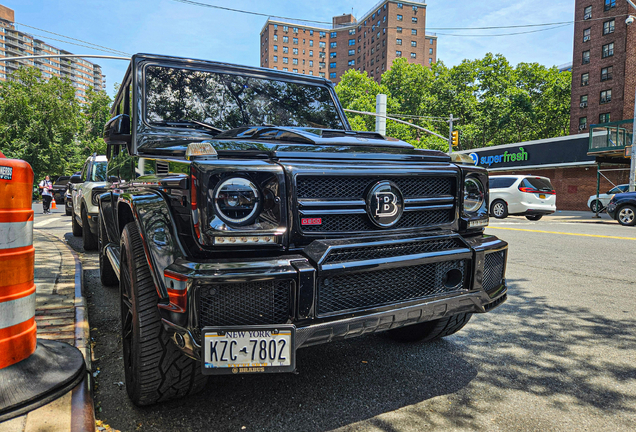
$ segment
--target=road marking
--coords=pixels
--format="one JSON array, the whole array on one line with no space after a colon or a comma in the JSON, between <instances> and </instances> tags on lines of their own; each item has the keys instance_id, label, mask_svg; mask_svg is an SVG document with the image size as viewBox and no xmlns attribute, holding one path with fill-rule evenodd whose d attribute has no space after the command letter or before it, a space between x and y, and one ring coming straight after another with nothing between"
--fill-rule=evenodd
<instances>
[{"instance_id":1,"label":"road marking","mask_svg":"<svg viewBox=\"0 0 636 432\"><path fill-rule=\"evenodd\" d=\"M494 229L509 230L530 232L555 234L576 236L591 237L627 240L636 240L636 238L624 237L615 236L597 235L589 234L571 233L550 231L536 230L527 229L513 228L499 227L489 226L488 228Z\"/></svg>"},{"instance_id":2,"label":"road marking","mask_svg":"<svg viewBox=\"0 0 636 432\"><path fill-rule=\"evenodd\" d=\"M55 221L58 221L62 219L63 218L51 218L40 222L38 222L33 225L35 227L33 228L42 227L51 223Z\"/></svg>"}]
</instances>

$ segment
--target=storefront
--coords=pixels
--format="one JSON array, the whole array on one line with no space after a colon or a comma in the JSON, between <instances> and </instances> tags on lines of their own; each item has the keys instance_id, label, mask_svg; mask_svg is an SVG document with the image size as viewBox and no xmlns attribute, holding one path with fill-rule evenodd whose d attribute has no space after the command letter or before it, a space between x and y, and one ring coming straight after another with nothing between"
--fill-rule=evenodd
<instances>
[{"instance_id":1,"label":"storefront","mask_svg":"<svg viewBox=\"0 0 636 432\"><path fill-rule=\"evenodd\" d=\"M536 175L550 178L557 194L557 210L589 210L587 203L589 196L596 194L597 182L597 162L594 155L588 155L590 134L580 134L555 138L489 147L458 152L468 154L477 165L488 169L491 175L513 174L518 175ZM629 176L629 160L625 159L626 163L602 163L603 173L600 182L601 193L605 192L617 184L627 183Z\"/></svg>"}]
</instances>

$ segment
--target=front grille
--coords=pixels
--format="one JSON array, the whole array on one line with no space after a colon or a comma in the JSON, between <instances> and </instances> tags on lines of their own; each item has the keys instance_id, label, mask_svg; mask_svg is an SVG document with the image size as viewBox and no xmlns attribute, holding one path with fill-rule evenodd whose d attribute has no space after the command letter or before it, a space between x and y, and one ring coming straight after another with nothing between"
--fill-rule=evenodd
<instances>
[{"instance_id":1,"label":"front grille","mask_svg":"<svg viewBox=\"0 0 636 432\"><path fill-rule=\"evenodd\" d=\"M393 243L388 245L358 246L351 248L338 248L331 251L322 264L327 264L352 261L360 261L387 258L410 255L431 252L436 252L466 247L459 239L453 238L446 239L414 241L416 242Z\"/></svg>"},{"instance_id":2,"label":"front grille","mask_svg":"<svg viewBox=\"0 0 636 432\"><path fill-rule=\"evenodd\" d=\"M427 196L448 195L452 194L452 186L455 179L451 177L373 177L365 176L361 177L353 176L300 176L297 181L297 194L299 199L356 199L365 198L366 191L373 182L380 180L389 180L394 182L402 192L404 198L411 198Z\"/></svg>"},{"instance_id":3,"label":"front grille","mask_svg":"<svg viewBox=\"0 0 636 432\"><path fill-rule=\"evenodd\" d=\"M346 232L375 231L379 228L374 225L366 214L343 214L339 215L325 215L321 217L322 221L321 225L302 226L303 232ZM391 229L400 229L418 227L424 227L452 222L454 214L454 210L430 210L426 211L421 211L405 212L397 223Z\"/></svg>"},{"instance_id":4,"label":"front grille","mask_svg":"<svg viewBox=\"0 0 636 432\"><path fill-rule=\"evenodd\" d=\"M464 287L467 262L462 260L412 266L338 275L321 278L318 285L317 310L319 315L348 311L365 308L377 307L387 304L412 300L461 291ZM446 278L447 272L456 268L462 273L458 283L449 287Z\"/></svg>"},{"instance_id":5,"label":"front grille","mask_svg":"<svg viewBox=\"0 0 636 432\"><path fill-rule=\"evenodd\" d=\"M271 324L282 324L288 322L291 313L290 308L290 299L294 281L286 280L275 280L273 281L210 285L202 286L199 290L198 298L199 310L199 327L212 326L254 325Z\"/></svg>"},{"instance_id":6,"label":"front grille","mask_svg":"<svg viewBox=\"0 0 636 432\"><path fill-rule=\"evenodd\" d=\"M503 277L505 260L505 251L497 251L499 252L490 253L485 255L485 259L483 277L483 289L487 291L497 288L501 285Z\"/></svg>"}]
</instances>

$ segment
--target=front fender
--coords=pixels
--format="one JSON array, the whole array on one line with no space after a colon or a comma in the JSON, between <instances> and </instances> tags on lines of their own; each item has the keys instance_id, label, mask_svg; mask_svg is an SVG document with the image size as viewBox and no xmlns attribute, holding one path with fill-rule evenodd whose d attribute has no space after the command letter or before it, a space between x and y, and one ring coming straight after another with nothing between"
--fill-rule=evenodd
<instances>
[{"instance_id":1,"label":"front fender","mask_svg":"<svg viewBox=\"0 0 636 432\"><path fill-rule=\"evenodd\" d=\"M177 230L172 213L164 197L160 192L148 190L139 190L134 192L128 191L118 196L118 206L129 206L131 210L143 241L144 249L160 299L168 298L167 288L164 279L164 269L178 259L187 256L178 238Z\"/></svg>"}]
</instances>

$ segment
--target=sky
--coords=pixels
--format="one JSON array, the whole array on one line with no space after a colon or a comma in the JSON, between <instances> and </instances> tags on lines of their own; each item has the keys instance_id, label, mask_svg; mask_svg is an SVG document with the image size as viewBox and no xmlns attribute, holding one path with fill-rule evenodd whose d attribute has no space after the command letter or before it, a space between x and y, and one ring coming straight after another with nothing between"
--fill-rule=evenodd
<instances>
[{"instance_id":1,"label":"sky","mask_svg":"<svg viewBox=\"0 0 636 432\"><path fill-rule=\"evenodd\" d=\"M195 6L172 0L0 0L0 4L14 9L16 22L128 53L153 53L258 66L260 52L259 39L266 17ZM426 31L438 34L438 58L448 66L459 64L463 59L481 58L488 52L503 54L513 65L523 62L536 62L547 66L562 65L572 61L573 37L573 23L540 32L495 37L486 35L536 31L545 27L485 30L468 30L469 27L487 27L562 22L571 22L574 16L574 0L427 0ZM330 22L333 16L352 12L359 19L377 4L377 0L319 1L301 0L291 1L251 0L197 0L204 3L286 17ZM100 59L95 60L87 59L102 66L106 78L108 94L114 95L114 83L121 82L128 64L124 61ZM52 45L77 54L107 54L99 51L55 40L64 38L20 25L16 25L20 30L40 37ZM465 30L436 30L448 27L461 28Z\"/></svg>"}]
</instances>

